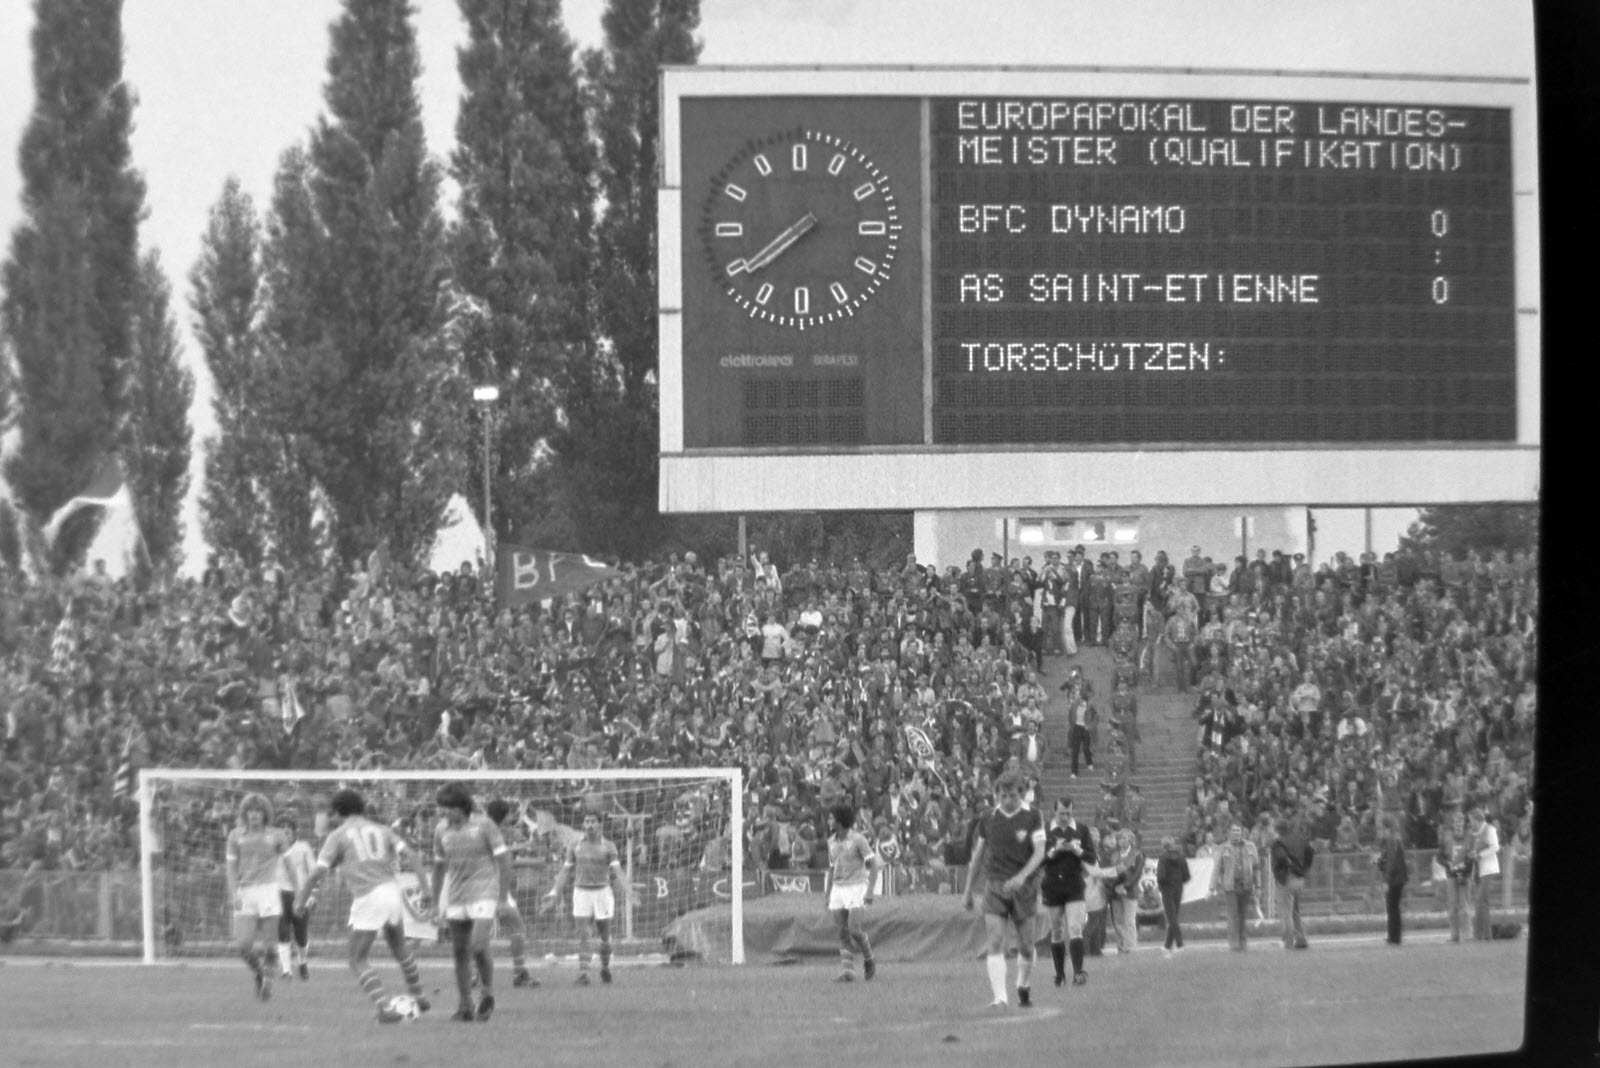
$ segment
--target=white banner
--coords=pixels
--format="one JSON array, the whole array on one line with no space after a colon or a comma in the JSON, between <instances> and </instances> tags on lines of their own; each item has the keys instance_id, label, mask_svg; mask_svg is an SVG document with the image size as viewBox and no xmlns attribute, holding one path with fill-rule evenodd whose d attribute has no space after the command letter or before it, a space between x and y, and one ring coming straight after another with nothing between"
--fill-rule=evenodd
<instances>
[{"instance_id":1,"label":"white banner","mask_svg":"<svg viewBox=\"0 0 1600 1068\"><path fill-rule=\"evenodd\" d=\"M786 875L775 873L768 873L777 892L788 893L809 893L811 889L811 879L809 875Z\"/></svg>"},{"instance_id":2,"label":"white banner","mask_svg":"<svg viewBox=\"0 0 1600 1068\"><path fill-rule=\"evenodd\" d=\"M1197 858L1188 859L1190 878L1184 885L1181 902L1185 904L1192 901L1203 900L1209 896L1209 889L1215 862L1213 857Z\"/></svg>"}]
</instances>

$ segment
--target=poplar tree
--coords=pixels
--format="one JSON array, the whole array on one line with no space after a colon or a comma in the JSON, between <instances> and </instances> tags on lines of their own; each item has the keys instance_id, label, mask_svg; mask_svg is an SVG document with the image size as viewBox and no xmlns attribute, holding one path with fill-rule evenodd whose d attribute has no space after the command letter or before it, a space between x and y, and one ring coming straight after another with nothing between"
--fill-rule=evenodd
<instances>
[{"instance_id":1,"label":"poplar tree","mask_svg":"<svg viewBox=\"0 0 1600 1068\"><path fill-rule=\"evenodd\" d=\"M262 452L252 433L261 413L251 382L259 346L257 323L260 289L260 224L250 197L241 190L238 180L230 176L209 214L198 260L189 273L192 327L213 380L212 405L217 431L207 450L200 501L201 522L206 542L215 551L235 554L253 570L261 563L266 536L262 519L268 515L261 485Z\"/></svg>"},{"instance_id":2,"label":"poplar tree","mask_svg":"<svg viewBox=\"0 0 1600 1068\"><path fill-rule=\"evenodd\" d=\"M694 63L700 48L692 34L699 24L699 0L609 0L602 18L605 46L586 55L585 66L600 150L598 173L602 209L596 229L596 320L601 340L586 359L572 366L565 395L565 427L556 444L567 500L585 549L633 556L649 549L662 531L657 507L658 393L654 370L658 356L656 245L660 67Z\"/></svg>"},{"instance_id":3,"label":"poplar tree","mask_svg":"<svg viewBox=\"0 0 1600 1068\"><path fill-rule=\"evenodd\" d=\"M124 398L122 384L133 346L133 315L138 286L138 224L144 208L144 181L131 164L129 141L134 101L123 79L121 0L35 0L32 37L34 107L19 148L22 220L11 235L9 253L1 271L0 324L17 365L14 397L17 444L5 464L5 474L21 507L41 521L91 481L103 457L115 448ZM80 556L99 521L97 510L82 510L68 521L54 545L57 566Z\"/></svg>"},{"instance_id":4,"label":"poplar tree","mask_svg":"<svg viewBox=\"0 0 1600 1068\"><path fill-rule=\"evenodd\" d=\"M469 39L457 56L463 90L451 167L460 189L459 220L451 233L457 317L465 369L474 382L498 384L502 393L494 412L492 500L498 536L555 545L571 539L555 509L543 457L558 421L559 391L569 363L591 348L591 290L595 159L571 41L561 21L559 0L459 0ZM469 491L481 516L482 435L473 435Z\"/></svg>"},{"instance_id":5,"label":"poplar tree","mask_svg":"<svg viewBox=\"0 0 1600 1068\"><path fill-rule=\"evenodd\" d=\"M194 392L193 374L181 364L181 347L171 305L171 289L157 253L152 250L142 258L132 321L132 354L127 373L119 454L132 497L148 561L156 565L181 562L182 539L181 510L188 488L192 433L188 418Z\"/></svg>"},{"instance_id":6,"label":"poplar tree","mask_svg":"<svg viewBox=\"0 0 1600 1068\"><path fill-rule=\"evenodd\" d=\"M303 463L312 491L324 494L334 545L345 561L364 555L387 537L398 556L411 557L431 544L450 492L459 485L469 398L447 327L447 260L437 195L443 169L427 155L416 88L419 70L411 6L401 0L347 0L332 27L324 97L328 113L317 121L305 152L288 152L278 174L265 258L264 365L279 384L279 402L297 462Z\"/></svg>"}]
</instances>

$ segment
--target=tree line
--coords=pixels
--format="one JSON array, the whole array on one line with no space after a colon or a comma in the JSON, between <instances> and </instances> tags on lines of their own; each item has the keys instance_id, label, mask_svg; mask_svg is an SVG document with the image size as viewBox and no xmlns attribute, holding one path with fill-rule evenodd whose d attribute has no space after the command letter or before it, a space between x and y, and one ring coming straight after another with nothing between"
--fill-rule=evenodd
<instances>
[{"instance_id":1,"label":"tree line","mask_svg":"<svg viewBox=\"0 0 1600 1068\"><path fill-rule=\"evenodd\" d=\"M187 272L192 333L215 383L216 435L206 452L199 510L207 545L256 566L272 554L286 565L358 558L386 539L394 555L413 559L428 551L451 494L462 492L482 514L483 419L492 419L490 490L497 538L636 558L684 535L656 511L655 255L658 68L696 61L699 0L607 0L602 47L580 54L561 22L559 0L457 0L467 37L456 53L462 100L449 156L431 155L423 135L414 8L407 0L345 0L329 31L323 109L306 138L281 152L268 205L258 206L231 177L210 209L199 257ZM0 554L38 553L58 572L80 561L100 519L95 509L78 512L46 546L39 525L88 483L107 454L120 458L151 560L170 566L181 553L180 509L188 489L193 391L164 264L138 242L146 185L128 147L136 96L122 78L121 0L35 0L32 47L35 106L20 147L23 213L0 272L0 423L17 433L3 467L20 512L1 513ZM473 405L474 384L500 387L493 407ZM446 213L446 182L458 195Z\"/></svg>"},{"instance_id":2,"label":"tree line","mask_svg":"<svg viewBox=\"0 0 1600 1068\"><path fill-rule=\"evenodd\" d=\"M632 558L674 550L733 551L736 537L727 517L663 517L657 513L656 226L658 68L696 62L699 0L606 0L602 47L579 54L561 22L559 0L456 0L468 34L456 57L462 101L448 158L429 153L422 130L413 6L406 0L346 0L329 31L324 106L306 140L283 149L264 209L231 177L210 209L198 259L187 272L189 324L213 379L217 435L207 447L199 504L205 542L254 566L273 554L287 567L360 557L385 539L398 558L426 553L452 494L462 492L482 515L485 418L491 420L490 493L498 539ZM46 545L39 525L88 483L107 454L120 458L151 564L174 567L182 553L181 507L190 487L192 375L185 369L172 287L157 252L139 246L146 185L128 146L136 99L123 78L121 0L35 0L31 46L36 104L19 146L23 214L0 270L0 430L15 432L3 471L21 512L0 501L0 557L16 568L25 551L60 572L80 562L101 518L97 509L78 511ZM864 556L880 565L911 549L908 515L757 516L751 534L779 558ZM1537 508L1427 509L1407 544L1522 548L1537 538ZM493 408L473 405L473 385L499 386ZM443 202L446 178L458 193L448 221Z\"/></svg>"}]
</instances>

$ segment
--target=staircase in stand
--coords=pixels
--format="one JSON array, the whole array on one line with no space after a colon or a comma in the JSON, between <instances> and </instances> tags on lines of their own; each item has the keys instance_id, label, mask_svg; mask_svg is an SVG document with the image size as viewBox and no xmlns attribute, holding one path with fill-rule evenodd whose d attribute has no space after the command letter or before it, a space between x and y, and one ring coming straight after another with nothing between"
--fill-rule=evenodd
<instances>
[{"instance_id":1,"label":"staircase in stand","mask_svg":"<svg viewBox=\"0 0 1600 1068\"><path fill-rule=\"evenodd\" d=\"M1140 845L1148 851L1157 848L1163 835L1181 836L1195 773L1197 725L1192 713L1197 696L1167 687L1138 691L1141 741L1136 748L1134 770L1125 780L1139 786L1146 804ZM1107 647L1081 647L1075 656L1046 657L1047 675L1041 679L1049 693L1044 730L1048 752L1039 783L1047 809L1060 796L1072 796L1079 820L1092 820L1101 795L1100 784L1105 776L1105 764L1098 761L1093 772L1081 766L1077 779L1072 779L1067 702L1059 689L1073 667L1079 667L1094 686L1091 701L1100 715L1099 739L1103 742L1109 739L1110 696L1113 692L1113 659Z\"/></svg>"}]
</instances>

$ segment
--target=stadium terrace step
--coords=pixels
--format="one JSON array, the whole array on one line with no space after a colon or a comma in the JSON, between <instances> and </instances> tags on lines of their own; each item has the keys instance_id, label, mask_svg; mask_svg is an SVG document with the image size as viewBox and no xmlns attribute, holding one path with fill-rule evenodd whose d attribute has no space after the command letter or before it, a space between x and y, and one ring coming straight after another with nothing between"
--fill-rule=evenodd
<instances>
[{"instance_id":1,"label":"stadium terrace step","mask_svg":"<svg viewBox=\"0 0 1600 1068\"><path fill-rule=\"evenodd\" d=\"M1195 748L1194 694L1165 689L1138 691L1141 740L1135 752L1135 769L1125 777L1139 786L1145 803L1141 843L1148 849L1166 835L1181 836L1196 767ZM1092 701L1100 715L1102 741L1106 733L1114 665L1110 650L1104 647L1081 647L1075 656L1048 657L1046 724L1047 757L1040 776L1040 791L1047 805L1060 796L1072 796L1080 815L1091 819L1101 794L1104 765L1099 763L1093 772L1081 768L1078 779L1071 778L1071 758L1066 701L1058 689L1073 667L1080 668L1093 686Z\"/></svg>"}]
</instances>

